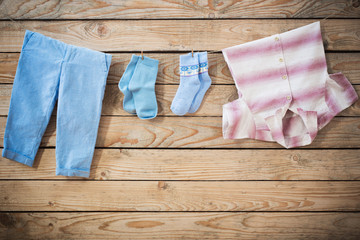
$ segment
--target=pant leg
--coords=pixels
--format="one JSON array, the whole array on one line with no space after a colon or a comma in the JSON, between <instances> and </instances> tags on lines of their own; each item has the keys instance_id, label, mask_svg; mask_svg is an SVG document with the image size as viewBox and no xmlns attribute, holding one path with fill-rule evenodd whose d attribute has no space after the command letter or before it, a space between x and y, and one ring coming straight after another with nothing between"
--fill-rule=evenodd
<instances>
[{"instance_id":1,"label":"pant leg","mask_svg":"<svg viewBox=\"0 0 360 240\"><path fill-rule=\"evenodd\" d=\"M111 60L111 55L98 52L83 48L71 46L69 46L62 68L62 73L60 79L58 104L57 121L56 158L57 162L56 175L73 176L88 177L93 156L97 135L99 122L101 113L102 103L107 76Z\"/></svg>"},{"instance_id":2,"label":"pant leg","mask_svg":"<svg viewBox=\"0 0 360 240\"><path fill-rule=\"evenodd\" d=\"M50 44L37 33L26 31L22 50L20 56L14 81L11 98L4 138L4 148L2 154L3 157L11 159L27 165L32 166L36 154L57 98L57 91L61 62L58 57L61 52Z\"/></svg>"}]
</instances>

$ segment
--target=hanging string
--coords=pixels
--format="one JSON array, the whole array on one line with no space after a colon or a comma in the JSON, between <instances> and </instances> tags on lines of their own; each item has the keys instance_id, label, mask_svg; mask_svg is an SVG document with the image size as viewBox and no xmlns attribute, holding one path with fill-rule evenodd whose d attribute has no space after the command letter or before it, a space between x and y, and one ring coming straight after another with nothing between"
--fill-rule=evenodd
<instances>
[{"instance_id":1,"label":"hanging string","mask_svg":"<svg viewBox=\"0 0 360 240\"><path fill-rule=\"evenodd\" d=\"M319 20L319 22L323 23L329 19L330 18L339 14L340 13L347 13L350 11L346 9L349 7L348 6L344 8L339 11L335 12L329 15L324 18ZM350 4L350 8L355 8L354 4L358 3L359 5L359 0L351 0ZM209 53L218 53L223 51L221 50L214 50L210 51L206 51Z\"/></svg>"},{"instance_id":2,"label":"hanging string","mask_svg":"<svg viewBox=\"0 0 360 240\"><path fill-rule=\"evenodd\" d=\"M350 6L347 6L339 11L333 13L320 20L319 20L322 24L330 18L341 13L348 13L349 11L349 9L358 7L353 5L359 4L359 0L351 0L350 2ZM8 15L4 8L6 7L4 6L3 5L0 9L2 13L6 16L6 18L15 24L20 30L24 30L27 28L22 24L21 20L17 20L13 19L10 15ZM210 51L206 51L209 53L218 53L222 51L220 50L214 50ZM192 57L194 49L192 49ZM143 54L142 55L143 57Z\"/></svg>"},{"instance_id":3,"label":"hanging string","mask_svg":"<svg viewBox=\"0 0 360 240\"><path fill-rule=\"evenodd\" d=\"M17 25L17 27L21 30L25 30L25 29L24 25L20 22L15 20L9 15L7 13L5 10L5 8L3 5L0 9L0 10L5 16L5 17L16 25Z\"/></svg>"},{"instance_id":4,"label":"hanging string","mask_svg":"<svg viewBox=\"0 0 360 240\"><path fill-rule=\"evenodd\" d=\"M335 12L320 20L320 22L324 22L330 18L340 13L349 13L349 9L347 11L347 7L348 8L353 9L359 7L360 3L360 1L358 0L351 0L350 2L350 6L347 6L339 12Z\"/></svg>"}]
</instances>

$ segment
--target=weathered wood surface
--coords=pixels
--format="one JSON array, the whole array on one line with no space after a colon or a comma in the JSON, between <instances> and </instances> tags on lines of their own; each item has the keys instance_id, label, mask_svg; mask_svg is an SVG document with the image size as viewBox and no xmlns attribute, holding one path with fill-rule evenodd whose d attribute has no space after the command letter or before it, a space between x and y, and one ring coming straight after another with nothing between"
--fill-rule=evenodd
<instances>
[{"instance_id":1,"label":"weathered wood surface","mask_svg":"<svg viewBox=\"0 0 360 240\"><path fill-rule=\"evenodd\" d=\"M203 101L201 106L197 112L193 114L188 114L188 116L222 116L223 110L221 106L238 98L237 91L235 85L216 85L210 87ZM118 85L111 85L106 87L106 92L103 103L103 108L102 115L131 115L124 111L122 103L123 95L119 90ZM178 88L178 86L170 85L157 85L156 88L158 107L158 116L176 116L170 109L171 104ZM358 100L353 105L342 112L338 116L360 116L360 101ZM7 116L8 108L6 104L3 109L0 105L0 112ZM353 86L360 96L360 86L358 85ZM7 100L10 101L10 94L9 92ZM2 92L0 92L0 98L2 98Z\"/></svg>"},{"instance_id":2,"label":"weathered wood surface","mask_svg":"<svg viewBox=\"0 0 360 240\"><path fill-rule=\"evenodd\" d=\"M148 121L140 120L136 116L126 117L103 116L100 121L96 147L103 147L142 148L283 148L276 143L245 139L235 140L223 139L222 132L222 117L158 117ZM320 130L314 142L306 148L360 148L360 118L356 117L335 117L327 126ZM56 137L55 132L55 119L52 117L42 140L41 146L55 146ZM3 146L3 139L6 121L6 117L0 117L0 130L1 146Z\"/></svg>"},{"instance_id":3,"label":"weathered wood surface","mask_svg":"<svg viewBox=\"0 0 360 240\"><path fill-rule=\"evenodd\" d=\"M360 213L300 213L292 212L258 213L254 212L238 213L191 213L187 212L161 213L148 212L144 213L111 212L71 213L60 213L47 212L43 213L0 213L0 239L7 239L97 239L137 239L141 240L156 239L252 239L264 240L271 239L307 239L311 240L332 239L359 239L360 233Z\"/></svg>"},{"instance_id":4,"label":"weathered wood surface","mask_svg":"<svg viewBox=\"0 0 360 240\"><path fill-rule=\"evenodd\" d=\"M237 98L237 93L228 69L222 55L220 54L209 54L209 58L210 66L209 73L212 79L213 85L210 89L200 110L192 115L201 116L222 116L222 105ZM178 70L179 54L148 54L149 56L160 60L160 65L158 74L156 91L159 108L159 116L175 115L170 110L170 106L177 89L179 80ZM113 60L108 79L108 84L104 100L103 115L129 115L122 108L122 95L116 86L110 84L117 84L130 59L131 54L113 54ZM354 85L360 83L360 53L329 53L328 56L329 73L334 72L342 71ZM12 83L15 75L19 53L2 53L0 56L0 83ZM0 92L0 115L7 115L9 104L12 85L1 85ZM339 115L344 116L359 116L359 101ZM233 84L230 86L213 86L217 84ZM161 86L164 84L174 84L177 86ZM359 86L354 86L357 91L360 92Z\"/></svg>"},{"instance_id":5,"label":"weathered wood surface","mask_svg":"<svg viewBox=\"0 0 360 240\"><path fill-rule=\"evenodd\" d=\"M236 87L233 85L212 85L208 91L203 101L201 106L197 112L193 114L188 114L188 116L222 116L222 105L238 98ZM108 85L106 88L103 104L102 115L132 116L123 109L123 103L122 103L124 95L120 91L117 85ZM157 85L155 90L156 92L158 108L158 116L177 116L169 109L178 87L177 85ZM0 115L7 115L10 103L10 100L12 85L0 85ZM339 116L360 116L360 102L359 100L350 107L339 114ZM360 85L355 85L354 88L360 96ZM56 115L56 110L52 113Z\"/></svg>"},{"instance_id":6,"label":"weathered wood surface","mask_svg":"<svg viewBox=\"0 0 360 240\"><path fill-rule=\"evenodd\" d=\"M352 84L360 84L360 53L342 53L332 52L326 54L328 65L329 73L343 72L346 76ZM146 56L159 60L159 68L156 83L159 84L179 84L179 55L182 53L170 54L146 53ZM208 53L209 69L209 74L212 80L212 85L219 84L234 84L234 83L229 70L221 53ZM19 56L19 53L0 53L0 83L13 83ZM118 83L128 64L131 57L131 53L112 53L113 58L108 77L108 84L118 84Z\"/></svg>"},{"instance_id":7,"label":"weathered wood surface","mask_svg":"<svg viewBox=\"0 0 360 240\"><path fill-rule=\"evenodd\" d=\"M130 20L126 21L118 20L88 21L49 21L45 24L41 21L0 21L0 52L19 52L22 45L25 29L35 31L68 43L102 51L164 51L213 50L220 50L224 48L258 39L306 25L314 22L314 20L258 20L160 20ZM360 50L360 19L328 19L322 22L322 30L325 43L325 49L335 51L342 50L351 51ZM191 30L196 26L196 31Z\"/></svg>"},{"instance_id":8,"label":"weathered wood surface","mask_svg":"<svg viewBox=\"0 0 360 240\"><path fill-rule=\"evenodd\" d=\"M345 53L330 52L326 54L328 65L329 73L343 72L352 84L360 84L360 53L353 52ZM179 84L179 56L181 53L174 54L168 53L169 54L147 53L146 56L159 60L159 68L156 83L159 84ZM221 84L234 84L234 83L229 70L221 53L208 53L209 69L209 74L212 80L212 85ZM0 83L13 83L19 56L19 53L0 53ZM108 84L118 84L118 83L130 60L132 54L128 53L112 53L113 58L108 77Z\"/></svg>"},{"instance_id":9,"label":"weathered wood surface","mask_svg":"<svg viewBox=\"0 0 360 240\"><path fill-rule=\"evenodd\" d=\"M0 19L104 19L108 18L113 19L158 19L187 18L296 18L322 18L330 16L334 18L360 18L359 1L335 0L313 0L301 1L297 0L283 1L244 0L240 1L201 1L161 0L145 1L147 0L136 1L128 0L119 2L115 1L57 1L53 0L39 1L4 0L0 5Z\"/></svg>"},{"instance_id":10,"label":"weathered wood surface","mask_svg":"<svg viewBox=\"0 0 360 240\"><path fill-rule=\"evenodd\" d=\"M360 2L356 0L265 1L261 0L227 1L182 1L178 0L130 1L108 1L2 0L0 6L0 36L0 147L3 137L12 86L25 29L36 31L67 43L112 53L113 58L108 79L99 131L95 153L89 181L83 179L55 176L55 119L53 115L44 137L33 168L0 157L0 239L242 239L360 239L360 112L359 101L343 112L321 131L313 143L303 149L285 150L279 144L250 140L223 140L221 124L222 105L238 97L232 79L221 52L209 53L209 73L212 79L212 85L199 111L195 114L184 117L174 117L169 108L179 83L179 55L192 49L214 51L296 28L327 17L344 19L330 19L321 21L324 44L330 73L342 71L360 94ZM142 49L147 56L160 60L156 89L160 115L155 120L143 121L122 111L122 95L116 87L133 53L139 54Z\"/></svg>"},{"instance_id":11,"label":"weathered wood surface","mask_svg":"<svg viewBox=\"0 0 360 240\"><path fill-rule=\"evenodd\" d=\"M16 181L10 180L8 181L0 181L0 189L2 189L2 196L0 200L0 211L360 211L360 181L271 181L143 181Z\"/></svg>"},{"instance_id":12,"label":"weathered wood surface","mask_svg":"<svg viewBox=\"0 0 360 240\"><path fill-rule=\"evenodd\" d=\"M201 150L135 149L96 149L91 168L90 179L101 180L360 180L360 150L356 149L350 150L224 150ZM55 176L55 170L56 162L54 149L39 149L33 168L7 159L0 157L0 179L69 179L69 177Z\"/></svg>"}]
</instances>

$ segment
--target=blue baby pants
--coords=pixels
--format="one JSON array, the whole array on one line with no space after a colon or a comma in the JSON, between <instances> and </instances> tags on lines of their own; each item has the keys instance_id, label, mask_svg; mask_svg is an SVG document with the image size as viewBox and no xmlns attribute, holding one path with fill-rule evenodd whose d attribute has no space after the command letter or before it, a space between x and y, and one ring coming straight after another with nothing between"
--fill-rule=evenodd
<instances>
[{"instance_id":1,"label":"blue baby pants","mask_svg":"<svg viewBox=\"0 0 360 240\"><path fill-rule=\"evenodd\" d=\"M76 46L70 45L35 32L26 30L25 36L14 81L4 139L4 147L2 156L27 165L32 166L36 154L56 101L58 100L57 111L56 148L56 175L89 177L90 168L93 156L100 117L105 86L111 59L111 55Z\"/></svg>"}]
</instances>

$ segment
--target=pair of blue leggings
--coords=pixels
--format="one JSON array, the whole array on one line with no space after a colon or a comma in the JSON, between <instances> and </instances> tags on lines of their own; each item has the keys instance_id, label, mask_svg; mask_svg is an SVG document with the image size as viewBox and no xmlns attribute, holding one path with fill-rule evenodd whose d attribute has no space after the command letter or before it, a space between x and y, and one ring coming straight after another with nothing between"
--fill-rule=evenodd
<instances>
[{"instance_id":1,"label":"pair of blue leggings","mask_svg":"<svg viewBox=\"0 0 360 240\"><path fill-rule=\"evenodd\" d=\"M4 139L4 147L2 156L27 165L32 166L43 135L47 126L56 101L57 101L56 157L56 175L89 177L90 169L95 146L105 87L111 59L111 55L76 46L70 45L35 32L26 30L25 36L14 81Z\"/></svg>"}]
</instances>

